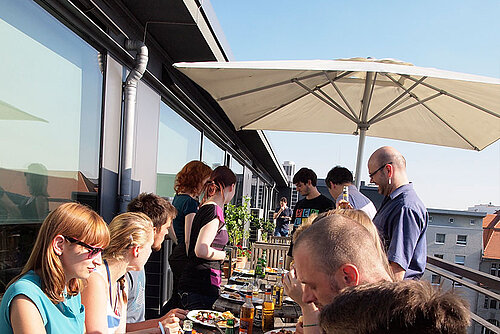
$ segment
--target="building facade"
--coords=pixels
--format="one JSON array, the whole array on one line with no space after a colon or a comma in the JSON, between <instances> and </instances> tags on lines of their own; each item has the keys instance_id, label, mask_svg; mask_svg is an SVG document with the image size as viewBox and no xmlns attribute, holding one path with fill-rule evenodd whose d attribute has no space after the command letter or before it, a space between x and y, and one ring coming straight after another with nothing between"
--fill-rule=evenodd
<instances>
[{"instance_id":1,"label":"building facade","mask_svg":"<svg viewBox=\"0 0 500 334\"><path fill-rule=\"evenodd\" d=\"M190 160L202 160L212 167L227 165L237 174L236 204L244 196L251 196L255 207L267 212L281 189L288 187L285 175L263 133L259 131L237 132L214 100L170 65L180 61L223 61L231 59L231 54L208 1L187 0L153 1L146 5L142 1L126 0L35 0L5 0L0 3L0 42L4 47L1 58L3 74L0 84L0 143L2 154L0 161L0 296L5 290L5 286L20 270L30 253L40 225L50 210L68 201L79 201L92 207L108 221L125 207L129 200L142 192L153 192L168 198L174 197L173 185L176 173ZM159 307L169 296L168 247L164 247L164 252L154 253L146 267L148 285L146 304L150 316L157 315ZM122 87L145 54L143 46L147 47L147 67L138 83L133 108L127 109L129 98Z\"/></svg>"}]
</instances>

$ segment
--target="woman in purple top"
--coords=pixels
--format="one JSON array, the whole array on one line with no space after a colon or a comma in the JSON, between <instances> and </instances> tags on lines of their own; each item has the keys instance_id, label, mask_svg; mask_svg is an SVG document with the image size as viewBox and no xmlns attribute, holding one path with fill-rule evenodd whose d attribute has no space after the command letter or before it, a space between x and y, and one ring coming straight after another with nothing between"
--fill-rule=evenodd
<instances>
[{"instance_id":1,"label":"woman in purple top","mask_svg":"<svg viewBox=\"0 0 500 334\"><path fill-rule=\"evenodd\" d=\"M228 234L225 224L223 210L224 205L230 202L234 195L235 191L236 176L230 169L224 166L219 166L212 173L208 182L204 201L193 219L188 252L188 262L181 278L179 287L182 303L185 309L210 309L218 297L221 280L221 263L225 257L224 248L228 241Z\"/></svg>"}]
</instances>

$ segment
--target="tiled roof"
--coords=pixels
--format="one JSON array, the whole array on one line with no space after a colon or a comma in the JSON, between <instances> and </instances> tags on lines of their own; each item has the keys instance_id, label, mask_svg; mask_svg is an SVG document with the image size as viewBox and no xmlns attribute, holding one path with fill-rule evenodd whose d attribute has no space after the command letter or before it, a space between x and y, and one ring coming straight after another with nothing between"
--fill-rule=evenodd
<instances>
[{"instance_id":1,"label":"tiled roof","mask_svg":"<svg viewBox=\"0 0 500 334\"><path fill-rule=\"evenodd\" d=\"M483 237L484 253L483 257L490 259L500 259L500 213L495 214L488 214L483 220Z\"/></svg>"}]
</instances>

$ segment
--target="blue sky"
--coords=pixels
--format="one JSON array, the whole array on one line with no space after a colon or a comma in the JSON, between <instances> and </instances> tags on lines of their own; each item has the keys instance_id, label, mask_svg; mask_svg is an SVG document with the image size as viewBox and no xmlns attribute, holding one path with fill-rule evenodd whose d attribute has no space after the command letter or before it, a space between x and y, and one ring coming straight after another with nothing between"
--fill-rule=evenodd
<instances>
[{"instance_id":1,"label":"blue sky","mask_svg":"<svg viewBox=\"0 0 500 334\"><path fill-rule=\"evenodd\" d=\"M233 54L235 60L320 59L330 59L356 57L393 58L423 66L500 78L500 1L416 1L412 2L392 1L334 1L330 0L300 1L270 1L210 0ZM481 152L477 152L367 137L364 155L362 180L368 180L366 161L371 153L380 146L389 145L396 147L407 159L409 177L427 207L438 208L464 209L475 204L491 202L500 206L500 145L498 141ZM298 168L305 166L315 169L319 177L324 177L330 168L340 163L354 171L357 147L357 137L342 135L266 132L279 160L291 160L296 162Z\"/></svg>"}]
</instances>

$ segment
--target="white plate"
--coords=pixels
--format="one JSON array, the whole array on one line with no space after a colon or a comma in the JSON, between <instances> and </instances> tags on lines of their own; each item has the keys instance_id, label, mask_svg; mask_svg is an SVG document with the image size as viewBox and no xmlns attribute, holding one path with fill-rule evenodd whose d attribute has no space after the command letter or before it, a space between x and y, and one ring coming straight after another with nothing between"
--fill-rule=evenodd
<instances>
[{"instance_id":1,"label":"white plate","mask_svg":"<svg viewBox=\"0 0 500 334\"><path fill-rule=\"evenodd\" d=\"M255 270L247 269L234 269L233 272L236 273L247 275L253 275L251 276L255 275Z\"/></svg>"},{"instance_id":2,"label":"white plate","mask_svg":"<svg viewBox=\"0 0 500 334\"><path fill-rule=\"evenodd\" d=\"M288 327L286 328L280 328L269 331L264 333L265 334L281 334L280 331L281 329L295 333L296 329L295 327Z\"/></svg>"},{"instance_id":3,"label":"white plate","mask_svg":"<svg viewBox=\"0 0 500 334\"><path fill-rule=\"evenodd\" d=\"M243 304L245 300L245 297L241 296L239 296L239 298L234 297L236 296L231 295L228 293L223 293L219 296L222 298L235 302ZM252 303L255 304L262 304L263 302L263 300L259 298L253 297L252 298Z\"/></svg>"},{"instance_id":4,"label":"white plate","mask_svg":"<svg viewBox=\"0 0 500 334\"><path fill-rule=\"evenodd\" d=\"M216 328L215 324L208 323L197 319L196 317L200 312L205 313L211 313L216 315L217 316L222 316L222 312L215 311L211 310L193 310L189 312L188 313L186 317L190 320L196 323L204 325L210 327ZM238 318L234 318L235 323L234 328L239 327L239 320ZM225 325L220 325L218 326L225 329Z\"/></svg>"},{"instance_id":5,"label":"white plate","mask_svg":"<svg viewBox=\"0 0 500 334\"><path fill-rule=\"evenodd\" d=\"M242 292L246 292L246 288L248 288L244 285L232 284L228 285L224 285L223 287L225 290L238 291ZM263 291L259 289L260 290L256 291L254 289L254 292L261 293L263 293Z\"/></svg>"}]
</instances>

